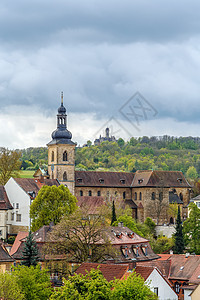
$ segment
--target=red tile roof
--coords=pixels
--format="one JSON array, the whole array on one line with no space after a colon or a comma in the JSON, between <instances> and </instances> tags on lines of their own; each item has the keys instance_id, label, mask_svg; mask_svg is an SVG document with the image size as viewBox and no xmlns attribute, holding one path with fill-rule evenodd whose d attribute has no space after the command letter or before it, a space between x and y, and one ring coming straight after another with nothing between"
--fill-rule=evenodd
<instances>
[{"instance_id":1,"label":"red tile roof","mask_svg":"<svg viewBox=\"0 0 200 300\"><path fill-rule=\"evenodd\" d=\"M4 186L0 186L0 210L4 210L13 209L13 208L7 196Z\"/></svg>"},{"instance_id":2,"label":"red tile roof","mask_svg":"<svg viewBox=\"0 0 200 300\"><path fill-rule=\"evenodd\" d=\"M118 172L106 172L86 171L75 171L75 186L78 187L85 186L92 187L96 186L97 187L130 187L132 183L134 177L134 173Z\"/></svg>"},{"instance_id":3,"label":"red tile roof","mask_svg":"<svg viewBox=\"0 0 200 300\"><path fill-rule=\"evenodd\" d=\"M43 180L31 178L14 178L14 179L19 186L27 193L29 192L33 192L33 190L36 194L36 196L39 190L40 190L43 185L53 186L54 185L59 186L59 182L55 179L43 179Z\"/></svg>"},{"instance_id":4,"label":"red tile roof","mask_svg":"<svg viewBox=\"0 0 200 300\"><path fill-rule=\"evenodd\" d=\"M10 255L12 255L17 251L21 244L23 239L27 237L28 236L28 232L19 232L17 235L13 245L10 252Z\"/></svg>"},{"instance_id":5,"label":"red tile roof","mask_svg":"<svg viewBox=\"0 0 200 300\"><path fill-rule=\"evenodd\" d=\"M116 279L121 279L125 276L128 271L129 267L129 265L125 264L107 264L89 263L82 263L80 267L77 269L75 273L77 274L81 274L86 275L87 271L89 271L92 269L97 269L99 266L99 269L102 273L106 280L109 281Z\"/></svg>"},{"instance_id":6,"label":"red tile roof","mask_svg":"<svg viewBox=\"0 0 200 300\"><path fill-rule=\"evenodd\" d=\"M153 271L154 269L154 267L150 266L136 266L135 271L135 272L143 277L146 282L147 279Z\"/></svg>"}]
</instances>

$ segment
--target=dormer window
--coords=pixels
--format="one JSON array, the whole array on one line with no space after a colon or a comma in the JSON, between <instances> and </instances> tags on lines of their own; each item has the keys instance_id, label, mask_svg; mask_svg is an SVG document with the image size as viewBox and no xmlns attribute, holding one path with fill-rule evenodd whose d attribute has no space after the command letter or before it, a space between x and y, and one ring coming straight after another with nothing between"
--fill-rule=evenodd
<instances>
[{"instance_id":1,"label":"dormer window","mask_svg":"<svg viewBox=\"0 0 200 300\"><path fill-rule=\"evenodd\" d=\"M77 182L82 183L82 178L77 178Z\"/></svg>"},{"instance_id":2,"label":"dormer window","mask_svg":"<svg viewBox=\"0 0 200 300\"><path fill-rule=\"evenodd\" d=\"M147 255L147 245L142 245L141 248L142 252L146 257Z\"/></svg>"},{"instance_id":3,"label":"dormer window","mask_svg":"<svg viewBox=\"0 0 200 300\"><path fill-rule=\"evenodd\" d=\"M143 181L143 179L138 179L138 184L141 184Z\"/></svg>"},{"instance_id":4,"label":"dormer window","mask_svg":"<svg viewBox=\"0 0 200 300\"><path fill-rule=\"evenodd\" d=\"M177 180L180 184L184 181L183 180L182 178L178 178Z\"/></svg>"},{"instance_id":5,"label":"dormer window","mask_svg":"<svg viewBox=\"0 0 200 300\"><path fill-rule=\"evenodd\" d=\"M125 184L125 179L120 179L120 182L123 184Z\"/></svg>"},{"instance_id":6,"label":"dormer window","mask_svg":"<svg viewBox=\"0 0 200 300\"><path fill-rule=\"evenodd\" d=\"M120 232L121 233L116 233L116 237L120 239L122 238L122 233Z\"/></svg>"},{"instance_id":7,"label":"dormer window","mask_svg":"<svg viewBox=\"0 0 200 300\"><path fill-rule=\"evenodd\" d=\"M134 232L128 232L127 235L129 238L133 238L134 236Z\"/></svg>"},{"instance_id":8,"label":"dormer window","mask_svg":"<svg viewBox=\"0 0 200 300\"><path fill-rule=\"evenodd\" d=\"M102 185L104 183L104 179L100 178L99 181Z\"/></svg>"}]
</instances>

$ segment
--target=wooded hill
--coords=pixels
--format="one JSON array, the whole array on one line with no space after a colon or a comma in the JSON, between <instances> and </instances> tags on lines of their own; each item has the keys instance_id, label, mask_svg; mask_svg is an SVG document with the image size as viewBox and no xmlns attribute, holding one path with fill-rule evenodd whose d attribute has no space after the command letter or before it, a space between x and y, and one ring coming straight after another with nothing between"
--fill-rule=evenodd
<instances>
[{"instance_id":1,"label":"wooded hill","mask_svg":"<svg viewBox=\"0 0 200 300\"><path fill-rule=\"evenodd\" d=\"M89 140L87 143L87 147L76 147L76 170L91 170L126 171L133 172L139 169L144 170L148 169L163 170L179 170L188 175L188 177L194 179L200 175L200 137L175 137L165 135L167 136L157 137L156 136L150 137L145 136L138 138L132 138L127 142L120 138L117 142L104 142L97 146L93 145ZM47 147L41 147L39 148L30 148L21 150L22 152L22 169L38 168L38 166L47 167Z\"/></svg>"}]
</instances>

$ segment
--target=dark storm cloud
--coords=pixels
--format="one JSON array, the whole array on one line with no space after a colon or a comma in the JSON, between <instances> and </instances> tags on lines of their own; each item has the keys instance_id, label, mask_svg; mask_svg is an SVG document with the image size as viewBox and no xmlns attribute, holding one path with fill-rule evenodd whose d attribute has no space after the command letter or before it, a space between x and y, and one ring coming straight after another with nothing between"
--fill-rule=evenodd
<instances>
[{"instance_id":1,"label":"dark storm cloud","mask_svg":"<svg viewBox=\"0 0 200 300\"><path fill-rule=\"evenodd\" d=\"M160 118L171 117L179 121L193 121L198 120L200 111L199 106L200 88L198 80L200 76L200 17L200 1L175 1L113 1L60 1L24 1L1 1L0 6L0 110L10 107L12 113L12 105L25 106L31 110L35 104L45 116L54 114L59 102L60 91L64 90L64 100L68 111L76 113L87 113L96 112L96 118L108 118L114 115L120 118L119 109L136 91L140 91L143 95L156 109Z\"/></svg>"}]
</instances>

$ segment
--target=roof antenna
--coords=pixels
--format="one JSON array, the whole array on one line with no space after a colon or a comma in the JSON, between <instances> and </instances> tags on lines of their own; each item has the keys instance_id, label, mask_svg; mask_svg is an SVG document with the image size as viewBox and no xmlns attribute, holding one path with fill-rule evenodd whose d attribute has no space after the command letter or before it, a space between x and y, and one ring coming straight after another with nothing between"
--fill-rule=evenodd
<instances>
[{"instance_id":1,"label":"roof antenna","mask_svg":"<svg viewBox=\"0 0 200 300\"><path fill-rule=\"evenodd\" d=\"M61 92L61 104L63 107L63 92Z\"/></svg>"}]
</instances>

